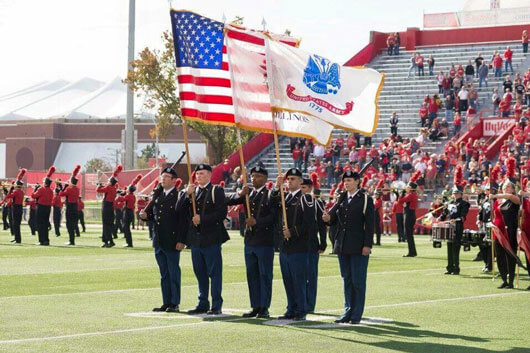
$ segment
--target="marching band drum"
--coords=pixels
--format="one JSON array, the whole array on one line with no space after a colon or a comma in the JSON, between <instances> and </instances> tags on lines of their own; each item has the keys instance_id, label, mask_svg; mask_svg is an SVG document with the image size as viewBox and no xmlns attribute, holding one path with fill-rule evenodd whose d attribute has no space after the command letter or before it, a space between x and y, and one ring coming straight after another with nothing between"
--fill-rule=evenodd
<instances>
[{"instance_id":1,"label":"marching band drum","mask_svg":"<svg viewBox=\"0 0 530 353\"><path fill-rule=\"evenodd\" d=\"M431 238L433 242L433 248L441 248L442 241L452 241L455 234L455 230L453 225L449 222L437 222L432 225L432 234Z\"/></svg>"}]
</instances>

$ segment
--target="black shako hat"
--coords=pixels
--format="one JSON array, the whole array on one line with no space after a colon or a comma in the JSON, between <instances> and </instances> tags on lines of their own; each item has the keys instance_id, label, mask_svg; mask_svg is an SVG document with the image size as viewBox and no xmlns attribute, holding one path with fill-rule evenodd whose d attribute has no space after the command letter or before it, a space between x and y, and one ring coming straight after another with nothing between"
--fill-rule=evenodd
<instances>
[{"instance_id":1,"label":"black shako hat","mask_svg":"<svg viewBox=\"0 0 530 353\"><path fill-rule=\"evenodd\" d=\"M360 178L360 174L351 170L347 170L347 171L343 173L342 178L343 181L346 178L352 178L356 180L359 180Z\"/></svg>"},{"instance_id":2,"label":"black shako hat","mask_svg":"<svg viewBox=\"0 0 530 353\"><path fill-rule=\"evenodd\" d=\"M313 185L313 181L312 183L311 179L305 178L302 179L302 184L300 185L308 185L312 186Z\"/></svg>"},{"instance_id":3,"label":"black shako hat","mask_svg":"<svg viewBox=\"0 0 530 353\"><path fill-rule=\"evenodd\" d=\"M302 178L302 173L299 169L295 168L292 168L288 170L285 177L294 176Z\"/></svg>"},{"instance_id":4,"label":"black shako hat","mask_svg":"<svg viewBox=\"0 0 530 353\"><path fill-rule=\"evenodd\" d=\"M162 170L161 174L167 173L171 175L172 175L173 178L176 178L177 177L177 173L176 172L173 168L169 167L167 167Z\"/></svg>"},{"instance_id":5,"label":"black shako hat","mask_svg":"<svg viewBox=\"0 0 530 353\"><path fill-rule=\"evenodd\" d=\"M259 166L255 166L250 170L250 174L255 173L261 174L265 176L268 176L268 171L264 168Z\"/></svg>"},{"instance_id":6,"label":"black shako hat","mask_svg":"<svg viewBox=\"0 0 530 353\"><path fill-rule=\"evenodd\" d=\"M207 164L201 164L203 163L199 164L195 167L195 172L203 170L206 170L212 172L212 170L211 166Z\"/></svg>"}]
</instances>

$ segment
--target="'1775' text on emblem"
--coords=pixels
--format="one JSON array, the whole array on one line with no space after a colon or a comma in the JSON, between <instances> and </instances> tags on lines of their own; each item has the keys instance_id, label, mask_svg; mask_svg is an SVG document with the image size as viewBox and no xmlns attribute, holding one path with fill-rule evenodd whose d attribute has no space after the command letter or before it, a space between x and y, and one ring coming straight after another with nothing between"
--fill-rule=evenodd
<instances>
[{"instance_id":1,"label":"'1775' text on emblem","mask_svg":"<svg viewBox=\"0 0 530 353\"><path fill-rule=\"evenodd\" d=\"M341 87L340 78L340 66L336 63L331 63L329 60L317 55L311 55L308 60L308 64L304 70L303 83L314 92L321 95L333 94L337 94ZM354 105L353 101L345 103L345 108L338 108L323 99L310 96L312 95L301 96L294 93L295 88L293 85L287 84L286 93L289 98L296 101L309 102L309 106L319 112L324 108L335 114L341 115L345 115L350 113Z\"/></svg>"}]
</instances>

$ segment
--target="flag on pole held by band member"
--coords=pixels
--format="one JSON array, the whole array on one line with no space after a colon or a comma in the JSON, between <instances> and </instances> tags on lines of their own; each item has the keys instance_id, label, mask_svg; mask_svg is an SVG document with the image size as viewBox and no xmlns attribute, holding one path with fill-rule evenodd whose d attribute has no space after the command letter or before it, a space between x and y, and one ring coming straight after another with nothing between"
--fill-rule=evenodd
<instances>
[{"instance_id":1,"label":"flag on pole held by band member","mask_svg":"<svg viewBox=\"0 0 530 353\"><path fill-rule=\"evenodd\" d=\"M372 136L377 126L378 114L377 100L384 83L384 75L372 69L344 67L318 55L309 53L273 40L268 40L266 53L267 63L269 70L269 83L271 87L271 103L273 111L302 113L314 116L335 126L346 130L358 132Z\"/></svg>"},{"instance_id":2,"label":"flag on pole held by band member","mask_svg":"<svg viewBox=\"0 0 530 353\"><path fill-rule=\"evenodd\" d=\"M262 132L273 132L265 56L265 46L266 38L263 33L225 24L188 11L171 10L171 16L177 71L177 76L182 119L220 125L234 126ZM332 126L309 115L299 112L276 112L275 116L277 132L281 134L314 138L318 143L326 144L330 143ZM292 37L268 34L275 40L289 46L296 46L300 42ZM228 39L233 47L229 60L228 49L226 44ZM236 66L233 70L230 65Z\"/></svg>"}]
</instances>

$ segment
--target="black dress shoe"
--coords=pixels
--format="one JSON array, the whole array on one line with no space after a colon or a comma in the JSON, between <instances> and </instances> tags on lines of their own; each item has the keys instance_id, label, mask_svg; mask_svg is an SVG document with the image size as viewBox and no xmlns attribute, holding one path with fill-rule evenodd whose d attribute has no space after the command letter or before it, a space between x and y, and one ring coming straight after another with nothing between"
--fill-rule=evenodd
<instances>
[{"instance_id":1,"label":"black dress shoe","mask_svg":"<svg viewBox=\"0 0 530 353\"><path fill-rule=\"evenodd\" d=\"M110 248L115 246L115 244L116 243L113 242L109 243L107 247L109 247Z\"/></svg>"},{"instance_id":2,"label":"black dress shoe","mask_svg":"<svg viewBox=\"0 0 530 353\"><path fill-rule=\"evenodd\" d=\"M455 271L451 274L455 275L459 275L460 273L460 271Z\"/></svg>"},{"instance_id":3,"label":"black dress shoe","mask_svg":"<svg viewBox=\"0 0 530 353\"><path fill-rule=\"evenodd\" d=\"M104 244L100 247L105 248L109 247L107 243Z\"/></svg>"},{"instance_id":4,"label":"black dress shoe","mask_svg":"<svg viewBox=\"0 0 530 353\"><path fill-rule=\"evenodd\" d=\"M9 241L11 242L12 243L13 243L17 240L13 239ZM40 243L39 242L39 244L40 244Z\"/></svg>"},{"instance_id":5,"label":"black dress shoe","mask_svg":"<svg viewBox=\"0 0 530 353\"><path fill-rule=\"evenodd\" d=\"M404 255L401 257L414 257L414 255L408 254Z\"/></svg>"},{"instance_id":6,"label":"black dress shoe","mask_svg":"<svg viewBox=\"0 0 530 353\"><path fill-rule=\"evenodd\" d=\"M443 274L448 275L454 274L453 273L453 272L449 270L448 270Z\"/></svg>"},{"instance_id":7,"label":"black dress shoe","mask_svg":"<svg viewBox=\"0 0 530 353\"><path fill-rule=\"evenodd\" d=\"M514 287L513 283L510 283L504 288L509 289L513 289Z\"/></svg>"},{"instance_id":8,"label":"black dress shoe","mask_svg":"<svg viewBox=\"0 0 530 353\"><path fill-rule=\"evenodd\" d=\"M336 323L347 323L351 320L348 318L340 318L333 321Z\"/></svg>"},{"instance_id":9,"label":"black dress shoe","mask_svg":"<svg viewBox=\"0 0 530 353\"><path fill-rule=\"evenodd\" d=\"M498 288L498 289L502 289L507 287L508 285L508 283L507 282L503 282Z\"/></svg>"},{"instance_id":10,"label":"black dress shoe","mask_svg":"<svg viewBox=\"0 0 530 353\"><path fill-rule=\"evenodd\" d=\"M193 315L204 314L208 312L209 311L205 309L195 308L196 309L188 310L187 312L188 314Z\"/></svg>"},{"instance_id":11,"label":"black dress shoe","mask_svg":"<svg viewBox=\"0 0 530 353\"><path fill-rule=\"evenodd\" d=\"M63 243L65 244L63 245L72 246L76 244L70 242L66 242L67 243Z\"/></svg>"},{"instance_id":12,"label":"black dress shoe","mask_svg":"<svg viewBox=\"0 0 530 353\"><path fill-rule=\"evenodd\" d=\"M284 315L278 317L279 320L290 320L294 318L294 315L289 313L285 313Z\"/></svg>"},{"instance_id":13,"label":"black dress shoe","mask_svg":"<svg viewBox=\"0 0 530 353\"><path fill-rule=\"evenodd\" d=\"M526 288L528 289L526 290L530 291L530 286Z\"/></svg>"},{"instance_id":14,"label":"black dress shoe","mask_svg":"<svg viewBox=\"0 0 530 353\"><path fill-rule=\"evenodd\" d=\"M125 244L124 246L123 244L123 247L127 247L131 248L134 246L132 245Z\"/></svg>"},{"instance_id":15,"label":"black dress shoe","mask_svg":"<svg viewBox=\"0 0 530 353\"><path fill-rule=\"evenodd\" d=\"M296 315L293 317L293 321L305 321L306 319L306 315L304 314L298 314L300 315Z\"/></svg>"},{"instance_id":16,"label":"black dress shoe","mask_svg":"<svg viewBox=\"0 0 530 353\"><path fill-rule=\"evenodd\" d=\"M350 320L349 323L353 325L357 325L360 324L360 320Z\"/></svg>"},{"instance_id":17,"label":"black dress shoe","mask_svg":"<svg viewBox=\"0 0 530 353\"><path fill-rule=\"evenodd\" d=\"M218 315L222 314L222 311L220 310L210 310L205 314L210 315Z\"/></svg>"},{"instance_id":18,"label":"black dress shoe","mask_svg":"<svg viewBox=\"0 0 530 353\"><path fill-rule=\"evenodd\" d=\"M260 310L257 308L253 308L251 311L247 312L242 315L243 318L250 318L255 317L259 314Z\"/></svg>"},{"instance_id":19,"label":"black dress shoe","mask_svg":"<svg viewBox=\"0 0 530 353\"><path fill-rule=\"evenodd\" d=\"M178 313L179 311L179 307L177 306L171 306L173 305L169 306L166 310L166 312L171 313Z\"/></svg>"},{"instance_id":20,"label":"black dress shoe","mask_svg":"<svg viewBox=\"0 0 530 353\"><path fill-rule=\"evenodd\" d=\"M266 318L266 319L270 318L270 315L268 309L261 309L259 313L258 313L256 317L259 318Z\"/></svg>"},{"instance_id":21,"label":"black dress shoe","mask_svg":"<svg viewBox=\"0 0 530 353\"><path fill-rule=\"evenodd\" d=\"M165 304L160 307L157 307L153 308L152 312L165 312L168 308L170 306Z\"/></svg>"}]
</instances>

